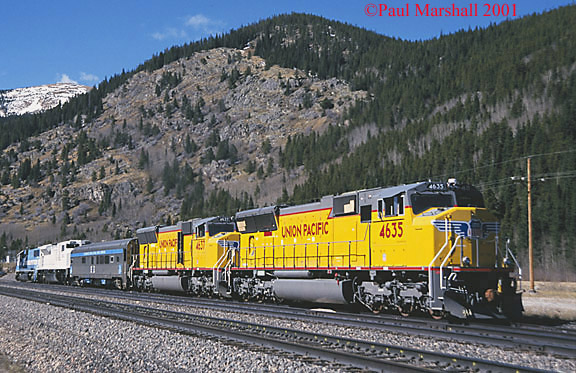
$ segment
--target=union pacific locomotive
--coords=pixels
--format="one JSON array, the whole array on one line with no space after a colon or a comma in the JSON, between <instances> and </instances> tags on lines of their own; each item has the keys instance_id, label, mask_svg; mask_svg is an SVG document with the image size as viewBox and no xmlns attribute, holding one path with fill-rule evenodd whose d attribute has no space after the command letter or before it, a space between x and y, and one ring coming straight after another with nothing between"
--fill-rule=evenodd
<instances>
[{"instance_id":1,"label":"union pacific locomotive","mask_svg":"<svg viewBox=\"0 0 576 373\"><path fill-rule=\"evenodd\" d=\"M196 295L216 295L247 300L296 301L338 304L359 303L376 313L384 309L394 309L405 315L420 310L438 318L448 315L463 318L520 317L522 310L520 294L516 290L516 278L505 252L499 249L499 223L485 207L481 193L472 186L459 185L452 179L447 183L422 182L394 187L366 189L322 198L319 202L293 206L273 206L238 212L233 218L215 217L185 221L172 226L153 226L137 230L137 239L124 244L113 254L101 243L98 250L83 246L73 250L68 282L82 284L99 283L143 290L180 291ZM94 267L80 274L78 260L90 260ZM119 245L118 240L107 244L111 249ZM117 265L109 266L114 259Z\"/></svg>"}]
</instances>

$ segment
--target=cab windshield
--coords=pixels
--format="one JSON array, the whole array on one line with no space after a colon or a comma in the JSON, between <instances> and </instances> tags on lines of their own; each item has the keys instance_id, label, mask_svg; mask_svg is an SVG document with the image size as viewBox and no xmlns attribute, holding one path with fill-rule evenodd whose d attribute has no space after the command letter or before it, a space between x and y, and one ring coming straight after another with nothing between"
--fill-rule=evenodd
<instances>
[{"instance_id":1,"label":"cab windshield","mask_svg":"<svg viewBox=\"0 0 576 373\"><path fill-rule=\"evenodd\" d=\"M417 215L429 209L434 208L441 208L443 207L448 208L454 206L454 199L452 193L416 193L411 195L411 202L413 213Z\"/></svg>"},{"instance_id":2,"label":"cab windshield","mask_svg":"<svg viewBox=\"0 0 576 373\"><path fill-rule=\"evenodd\" d=\"M208 226L209 236L211 237L219 233L224 232L233 232L235 227L233 223L209 223Z\"/></svg>"}]
</instances>

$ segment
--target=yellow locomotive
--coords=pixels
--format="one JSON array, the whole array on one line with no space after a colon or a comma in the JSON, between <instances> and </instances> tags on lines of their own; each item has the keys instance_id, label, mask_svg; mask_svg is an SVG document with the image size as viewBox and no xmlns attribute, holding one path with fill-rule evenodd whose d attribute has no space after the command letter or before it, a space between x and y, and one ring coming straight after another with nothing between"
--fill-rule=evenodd
<instances>
[{"instance_id":1,"label":"yellow locomotive","mask_svg":"<svg viewBox=\"0 0 576 373\"><path fill-rule=\"evenodd\" d=\"M499 222L484 206L481 193L471 186L459 185L453 180L448 183L423 182L386 188L376 188L323 197L319 202L293 206L273 206L238 212L235 216L235 224L221 217L180 223L176 226L143 228L138 231L140 250L135 270L138 287L186 291L196 294L216 294L246 299L303 301L329 303L361 303L376 313L383 309L396 309L406 315L417 309L441 318L446 313L459 317L499 317L503 313L509 316L519 316L522 308L513 272L498 244Z\"/></svg>"},{"instance_id":2,"label":"yellow locomotive","mask_svg":"<svg viewBox=\"0 0 576 373\"><path fill-rule=\"evenodd\" d=\"M498 240L499 225L496 219L484 206L481 193L471 186L457 185L453 179L450 183L424 182L387 188L377 188L324 197L319 202L289 207L276 206L236 213L237 230L241 233L235 291L245 298L273 297L293 300L335 303L360 302L376 313L385 308L397 308L403 315L419 309L435 316L441 316L446 312L459 317L495 317L501 310L511 316L521 313L520 297L516 292L514 278L510 277L512 269L503 265L504 253L499 251ZM246 286L246 282L261 283L257 288Z\"/></svg>"},{"instance_id":3,"label":"yellow locomotive","mask_svg":"<svg viewBox=\"0 0 576 373\"><path fill-rule=\"evenodd\" d=\"M132 281L135 287L146 290L153 289L168 291L188 291L199 294L208 294L217 293L218 278L224 265L219 264L231 249L228 245L219 242L226 233L235 231L234 223L228 219L220 217L212 217L181 222L171 226L152 226L137 230L137 236L139 244L138 254L134 255L132 269ZM238 244L238 233L232 233L227 239L231 240L236 236L236 248Z\"/></svg>"}]
</instances>

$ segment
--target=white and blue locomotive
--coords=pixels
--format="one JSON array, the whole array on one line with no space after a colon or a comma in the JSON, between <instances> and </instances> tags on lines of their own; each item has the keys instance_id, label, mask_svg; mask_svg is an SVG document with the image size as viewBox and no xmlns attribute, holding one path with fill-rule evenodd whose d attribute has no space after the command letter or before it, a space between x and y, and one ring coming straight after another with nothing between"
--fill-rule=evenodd
<instances>
[{"instance_id":1,"label":"white and blue locomotive","mask_svg":"<svg viewBox=\"0 0 576 373\"><path fill-rule=\"evenodd\" d=\"M16 279L20 281L34 281L36 280L35 276L36 270L39 260L40 255L40 251L51 245L46 245L36 248L27 248L21 251L17 255L17 260L15 272Z\"/></svg>"},{"instance_id":2,"label":"white and blue locomotive","mask_svg":"<svg viewBox=\"0 0 576 373\"><path fill-rule=\"evenodd\" d=\"M70 266L70 260L72 251L76 248L90 243L90 241L82 240L69 240L53 244L48 244L32 249L25 249L18 254L18 263L16 269L16 279L22 281L30 281L46 283L56 283L65 284L69 282Z\"/></svg>"}]
</instances>

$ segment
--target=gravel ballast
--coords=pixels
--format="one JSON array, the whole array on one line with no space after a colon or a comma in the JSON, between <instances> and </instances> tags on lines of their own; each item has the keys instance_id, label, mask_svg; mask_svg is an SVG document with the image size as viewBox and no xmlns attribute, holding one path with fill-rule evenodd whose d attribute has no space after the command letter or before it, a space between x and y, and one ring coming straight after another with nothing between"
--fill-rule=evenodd
<instances>
[{"instance_id":1,"label":"gravel ballast","mask_svg":"<svg viewBox=\"0 0 576 373\"><path fill-rule=\"evenodd\" d=\"M96 371L132 371L145 369L149 371L197 371L201 369L236 371L302 371L335 370L307 363L300 360L251 351L220 343L216 341L181 335L167 331L85 314L42 304L4 297L0 297L0 346L10 359L24 366L31 371L91 370ZM460 354L547 370L571 372L576 371L576 362L543 354L515 351L478 344L464 343L367 329L346 327L248 314L186 306L172 306L165 304L147 303L146 306L223 318L234 319L346 337L454 354ZM38 356L47 356L42 360L58 362L47 366L41 364L33 350L37 350ZM141 302L127 300L123 303L145 305ZM104 296L84 295L91 298L108 299ZM119 299L109 298L113 302Z\"/></svg>"},{"instance_id":2,"label":"gravel ballast","mask_svg":"<svg viewBox=\"0 0 576 373\"><path fill-rule=\"evenodd\" d=\"M66 371L103 372L164 372L225 371L315 372L322 369L320 366L273 355L246 350L207 339L182 335L164 330L106 318L47 305L8 297L0 296L0 347L8 358L30 372L62 372Z\"/></svg>"}]
</instances>

